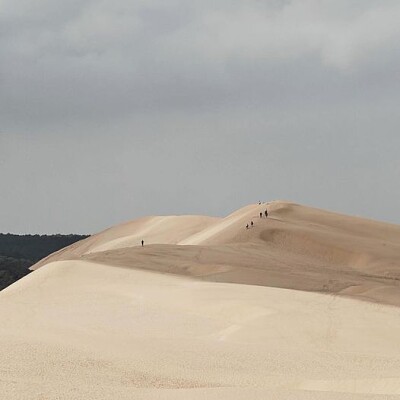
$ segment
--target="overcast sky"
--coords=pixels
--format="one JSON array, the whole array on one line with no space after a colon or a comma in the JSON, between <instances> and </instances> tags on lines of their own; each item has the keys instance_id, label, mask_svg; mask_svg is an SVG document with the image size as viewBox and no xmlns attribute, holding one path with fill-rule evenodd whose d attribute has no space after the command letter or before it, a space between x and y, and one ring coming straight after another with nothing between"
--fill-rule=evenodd
<instances>
[{"instance_id":1,"label":"overcast sky","mask_svg":"<svg viewBox=\"0 0 400 400\"><path fill-rule=\"evenodd\" d=\"M0 231L20 233L93 233L114 224L146 215L165 214L203 214L223 216L244 205L261 200L283 199L360 216L400 223L400 111L400 2L396 0L38 0L0 0Z\"/></svg>"}]
</instances>

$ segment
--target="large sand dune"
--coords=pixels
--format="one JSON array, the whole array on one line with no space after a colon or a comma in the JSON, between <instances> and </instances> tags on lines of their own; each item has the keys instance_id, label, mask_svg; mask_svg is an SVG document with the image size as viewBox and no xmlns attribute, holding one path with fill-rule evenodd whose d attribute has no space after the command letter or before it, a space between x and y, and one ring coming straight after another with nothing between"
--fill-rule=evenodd
<instances>
[{"instance_id":1,"label":"large sand dune","mask_svg":"<svg viewBox=\"0 0 400 400\"><path fill-rule=\"evenodd\" d=\"M214 281L251 284L339 294L400 306L400 226L342 215L287 202L277 201L266 204L246 206L225 218L214 218L198 216L163 217L151 217L116 226L66 248L34 265L33 270L53 261L80 259L124 267L145 269L191 276ZM269 213L268 219L258 217L268 207ZM244 227L253 220L255 224L250 230ZM146 246L141 249L140 240L145 239Z\"/></svg>"},{"instance_id":2,"label":"large sand dune","mask_svg":"<svg viewBox=\"0 0 400 400\"><path fill-rule=\"evenodd\" d=\"M0 340L0 391L5 399L337 399L392 399L400 397L400 322L399 259L400 227L393 225L327 212L285 202L273 202L267 205L270 215L268 219L257 217L265 210L266 204L248 206L224 218L190 216L146 218L111 228L50 256L35 266L36 271L0 293ZM251 219L256 223L248 230L244 227ZM147 242L143 249L139 244L142 238Z\"/></svg>"}]
</instances>

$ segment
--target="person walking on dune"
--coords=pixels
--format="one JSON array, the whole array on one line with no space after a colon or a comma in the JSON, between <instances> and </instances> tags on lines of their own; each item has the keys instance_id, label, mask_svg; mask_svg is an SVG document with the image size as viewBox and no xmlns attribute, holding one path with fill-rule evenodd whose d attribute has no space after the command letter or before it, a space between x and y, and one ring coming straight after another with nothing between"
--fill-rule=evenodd
<instances>
[{"instance_id":1,"label":"person walking on dune","mask_svg":"<svg viewBox=\"0 0 400 400\"><path fill-rule=\"evenodd\" d=\"M265 216L267 219L268 215L268 212L266 208L265 212Z\"/></svg>"},{"instance_id":2,"label":"person walking on dune","mask_svg":"<svg viewBox=\"0 0 400 400\"><path fill-rule=\"evenodd\" d=\"M252 228L254 224L252 220L251 223Z\"/></svg>"},{"instance_id":3,"label":"person walking on dune","mask_svg":"<svg viewBox=\"0 0 400 400\"><path fill-rule=\"evenodd\" d=\"M144 240L141 240L141 244L143 248L144 245Z\"/></svg>"},{"instance_id":4,"label":"person walking on dune","mask_svg":"<svg viewBox=\"0 0 400 400\"><path fill-rule=\"evenodd\" d=\"M246 229L249 229L249 224L247 224L246 227Z\"/></svg>"},{"instance_id":5,"label":"person walking on dune","mask_svg":"<svg viewBox=\"0 0 400 400\"><path fill-rule=\"evenodd\" d=\"M259 215L260 217L261 219L262 217L262 213L261 211Z\"/></svg>"}]
</instances>

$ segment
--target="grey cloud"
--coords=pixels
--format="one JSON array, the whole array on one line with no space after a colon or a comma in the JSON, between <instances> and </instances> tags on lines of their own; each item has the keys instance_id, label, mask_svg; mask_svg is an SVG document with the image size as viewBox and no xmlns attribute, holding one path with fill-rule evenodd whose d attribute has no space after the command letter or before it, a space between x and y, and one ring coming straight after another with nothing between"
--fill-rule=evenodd
<instances>
[{"instance_id":1,"label":"grey cloud","mask_svg":"<svg viewBox=\"0 0 400 400\"><path fill-rule=\"evenodd\" d=\"M399 172L396 151L400 143L398 136L399 70L400 7L397 1L357 0L227 1L140 0L88 1L3 0L0 5L0 178L2 185L11 188L0 200L0 230L29 231L94 231L113 223L145 214L186 212L221 214L259 198L286 198L319 206L400 222L396 199L400 193L395 185ZM390 199L383 205L378 193L384 193Z\"/></svg>"},{"instance_id":2,"label":"grey cloud","mask_svg":"<svg viewBox=\"0 0 400 400\"><path fill-rule=\"evenodd\" d=\"M22 6L15 5L20 10L6 12L0 25L13 28L8 35L4 27L0 49L2 85L2 98L3 120L7 122L7 116L37 122L41 121L98 118L98 114L114 117L149 109L179 109L191 104L195 107L216 106L240 102L247 104L252 91L259 94L256 101L271 102L268 92L279 100L278 92L288 97L296 96L298 90L303 91L307 83L312 86L314 77L318 76L328 86L336 81L352 84L354 69L363 71L363 64L376 53L387 46L391 51L399 42L400 30L395 22L400 14L400 7L395 3L358 2L338 1L334 2L306 1L283 2L279 7L260 2L220 2L217 7L211 2L150 2L117 0L97 2L87 1L64 5L53 2L27 2L25 15Z\"/></svg>"}]
</instances>

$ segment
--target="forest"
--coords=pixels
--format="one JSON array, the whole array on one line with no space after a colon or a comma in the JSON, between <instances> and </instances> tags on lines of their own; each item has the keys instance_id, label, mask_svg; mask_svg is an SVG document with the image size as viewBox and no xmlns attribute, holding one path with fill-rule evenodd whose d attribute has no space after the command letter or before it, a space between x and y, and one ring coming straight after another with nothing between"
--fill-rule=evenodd
<instances>
[{"instance_id":1,"label":"forest","mask_svg":"<svg viewBox=\"0 0 400 400\"><path fill-rule=\"evenodd\" d=\"M7 233L8 234L0 234L0 291L31 272L29 268L41 259L52 253L83 239L87 238L89 235L80 235L72 234L64 235L60 234L50 235L19 235Z\"/></svg>"}]
</instances>

